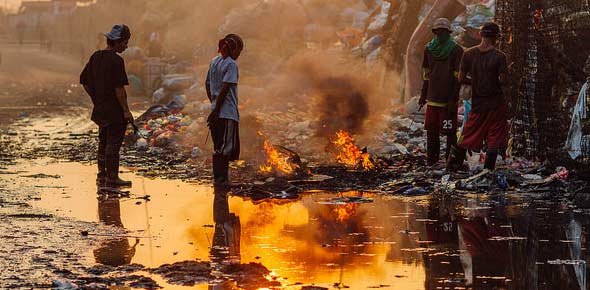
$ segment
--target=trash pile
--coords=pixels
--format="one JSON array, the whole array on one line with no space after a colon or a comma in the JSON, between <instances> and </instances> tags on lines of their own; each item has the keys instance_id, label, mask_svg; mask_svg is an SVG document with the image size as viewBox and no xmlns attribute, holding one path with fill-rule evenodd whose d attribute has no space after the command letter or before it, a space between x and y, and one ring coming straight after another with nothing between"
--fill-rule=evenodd
<instances>
[{"instance_id":1,"label":"trash pile","mask_svg":"<svg viewBox=\"0 0 590 290\"><path fill-rule=\"evenodd\" d=\"M359 10L355 11L350 8L343 10L343 17L348 17L352 20L351 25L342 30L338 34L344 46L350 48L355 55L365 58L367 64L374 64L381 55L382 51L381 47L384 43L384 29L390 18L390 10L392 3L385 1L375 1L375 4L367 10Z\"/></svg>"},{"instance_id":2,"label":"trash pile","mask_svg":"<svg viewBox=\"0 0 590 290\"><path fill-rule=\"evenodd\" d=\"M135 46L127 49L122 55L126 62L126 68L130 85L130 90L131 94L150 96L154 104L168 104L174 99L181 95L186 95L185 91L196 90L197 86L190 62L186 61L180 61L174 57L167 58L159 57L147 57L142 48ZM182 105L186 104L186 100Z\"/></svg>"},{"instance_id":3,"label":"trash pile","mask_svg":"<svg viewBox=\"0 0 590 290\"><path fill-rule=\"evenodd\" d=\"M375 149L376 153L383 156L390 156L399 154L406 155L411 154L426 153L425 146L426 142L424 130L423 117L422 115L406 116L396 116L388 115L384 117L384 128L383 133L376 137L377 140L381 145Z\"/></svg>"},{"instance_id":4,"label":"trash pile","mask_svg":"<svg viewBox=\"0 0 590 290\"><path fill-rule=\"evenodd\" d=\"M495 0L481 0L474 3L466 5L466 12L462 15L457 18L454 22L459 25L466 28L471 28L478 29L483 26L487 22L492 21L495 15Z\"/></svg>"},{"instance_id":5,"label":"trash pile","mask_svg":"<svg viewBox=\"0 0 590 290\"><path fill-rule=\"evenodd\" d=\"M175 113L177 114L172 114L162 117L147 120L138 131L139 132L128 131L128 135L136 137L135 148L139 150L146 150L155 147L179 147L178 141L180 137L192 122L192 120L188 115L184 115L181 113Z\"/></svg>"},{"instance_id":6,"label":"trash pile","mask_svg":"<svg viewBox=\"0 0 590 290\"><path fill-rule=\"evenodd\" d=\"M167 104L173 101L179 97L177 96L184 96L185 101L178 104L184 106L186 103L186 96L185 91L190 91L192 92L198 89L198 84L194 81L194 77L192 75L182 74L170 74L166 75L163 75L160 86L152 95L152 102L156 104Z\"/></svg>"},{"instance_id":7,"label":"trash pile","mask_svg":"<svg viewBox=\"0 0 590 290\"><path fill-rule=\"evenodd\" d=\"M391 24L402 17L398 14L404 10L398 7L392 7L391 1L386 1L378 0L364 9L360 9L356 7L348 7L341 12L341 18L347 20L348 26L337 32L339 38L344 47L350 49L355 55L365 58L367 64L372 66L383 54L383 46L386 42ZM466 11L453 21L453 36L459 43L463 43L470 47L476 44L473 39L478 38L476 30L480 28L484 23L494 20L495 0L482 0L466 5ZM418 17L420 22L425 18L430 8L429 4L423 4Z\"/></svg>"}]
</instances>

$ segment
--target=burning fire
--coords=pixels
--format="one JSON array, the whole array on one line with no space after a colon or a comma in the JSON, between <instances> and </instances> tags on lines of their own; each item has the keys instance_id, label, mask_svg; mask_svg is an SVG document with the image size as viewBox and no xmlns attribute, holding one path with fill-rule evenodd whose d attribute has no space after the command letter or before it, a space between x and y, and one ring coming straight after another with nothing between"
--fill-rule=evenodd
<instances>
[{"instance_id":1,"label":"burning fire","mask_svg":"<svg viewBox=\"0 0 590 290\"><path fill-rule=\"evenodd\" d=\"M299 165L293 163L289 160L289 156L282 154L266 139L264 142L264 148L266 152L267 156L266 164L260 166L259 172L264 173L272 173L274 168L278 173L282 173L286 175L290 175L294 173L298 168L299 170Z\"/></svg>"},{"instance_id":2,"label":"burning fire","mask_svg":"<svg viewBox=\"0 0 590 290\"><path fill-rule=\"evenodd\" d=\"M336 133L336 138L332 142L337 148L336 159L339 163L344 164L348 166L355 167L359 166L359 164L366 170L370 170L375 168L374 162L373 164L368 153L362 151L359 146L354 143L354 140L350 134L351 133L341 130Z\"/></svg>"}]
</instances>

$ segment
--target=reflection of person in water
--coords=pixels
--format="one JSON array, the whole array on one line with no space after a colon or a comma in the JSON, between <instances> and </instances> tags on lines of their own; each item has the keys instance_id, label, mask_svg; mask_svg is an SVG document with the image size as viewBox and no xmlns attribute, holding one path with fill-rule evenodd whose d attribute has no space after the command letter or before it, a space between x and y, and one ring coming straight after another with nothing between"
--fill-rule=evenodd
<instances>
[{"instance_id":1,"label":"reflection of person in water","mask_svg":"<svg viewBox=\"0 0 590 290\"><path fill-rule=\"evenodd\" d=\"M215 230L210 254L212 261L226 264L235 262L239 263L240 259L240 239L241 227L239 217L229 211L228 196L228 188L216 187L213 207L213 211L215 226Z\"/></svg>"},{"instance_id":2,"label":"reflection of person in water","mask_svg":"<svg viewBox=\"0 0 590 290\"><path fill-rule=\"evenodd\" d=\"M464 283L463 268L459 256L455 254L458 249L458 241L457 222L458 218L455 206L449 198L442 197L438 198L432 198L429 202L427 216L429 220L425 225L426 231L426 240L432 242L427 245L433 250L424 252L423 258L426 276L426 289L441 289L447 287L456 286L457 288L465 286Z\"/></svg>"},{"instance_id":3,"label":"reflection of person in water","mask_svg":"<svg viewBox=\"0 0 590 290\"><path fill-rule=\"evenodd\" d=\"M511 237L512 235L507 228L502 228L501 225L509 224L505 214L505 207L500 206L485 210L472 210L467 217L461 220L458 226L459 245L462 251L461 259L468 284L478 289L505 289L507 286L507 279L493 279L489 277L502 277L511 278L510 250L507 242L495 240L492 238L503 237Z\"/></svg>"},{"instance_id":4,"label":"reflection of person in water","mask_svg":"<svg viewBox=\"0 0 590 290\"><path fill-rule=\"evenodd\" d=\"M101 246L93 251L96 262L102 264L116 267L118 266L130 264L132 259L135 254L135 248L139 242L139 238L135 240L135 244L131 247L127 237L113 237L101 242ZM120 205L119 199L115 198L111 198L100 196L98 202L98 208L99 220L104 224L116 227L124 228L121 218Z\"/></svg>"}]
</instances>

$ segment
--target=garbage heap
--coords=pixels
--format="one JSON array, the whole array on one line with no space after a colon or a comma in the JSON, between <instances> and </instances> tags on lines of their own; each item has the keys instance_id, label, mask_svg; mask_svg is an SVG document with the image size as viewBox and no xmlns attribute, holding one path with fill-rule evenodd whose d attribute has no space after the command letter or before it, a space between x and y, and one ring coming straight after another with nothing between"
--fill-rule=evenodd
<instances>
[{"instance_id":1,"label":"garbage heap","mask_svg":"<svg viewBox=\"0 0 590 290\"><path fill-rule=\"evenodd\" d=\"M532 159L547 160L557 165L569 164L583 170L590 162L590 131L588 127L586 94L582 90L588 72L583 71L590 52L590 43L584 40L590 38L590 13L587 1L573 0L562 1L550 0L497 0L496 21L503 26L502 48L508 55L511 62L510 66L511 82L507 99L513 101L513 111L515 115L511 130L512 140L512 153ZM576 111L579 117L572 122L572 114L577 102L581 104ZM568 149L564 148L569 135L576 139L570 139Z\"/></svg>"},{"instance_id":2,"label":"garbage heap","mask_svg":"<svg viewBox=\"0 0 590 290\"><path fill-rule=\"evenodd\" d=\"M407 46L414 31L418 24L426 18L436 1L421 0L407 1L385 1L377 0L365 10L356 10L349 8L342 11L342 19L351 18L352 24L342 29L337 33L344 47L351 49L356 55L366 58L367 64L374 64L378 58L382 58L390 69L400 72L403 68L403 60L407 51ZM480 26L494 18L495 0L488 1L466 1L465 11L453 20L454 37L465 46L470 47L478 44L477 33ZM423 48L418 48L420 57ZM443 5L443 9L448 8Z\"/></svg>"},{"instance_id":3,"label":"garbage heap","mask_svg":"<svg viewBox=\"0 0 590 290\"><path fill-rule=\"evenodd\" d=\"M130 84L131 93L137 95L149 96L154 104L167 104L180 96L186 99L187 91L196 91L198 87L192 65L189 60L180 60L175 57L147 57L143 49L139 47L131 47L125 51L122 55L126 62L126 67ZM187 104L185 100L181 105Z\"/></svg>"},{"instance_id":4,"label":"garbage heap","mask_svg":"<svg viewBox=\"0 0 590 290\"><path fill-rule=\"evenodd\" d=\"M135 144L137 149L147 149L151 147L157 147L176 146L176 140L188 127L192 123L192 119L187 114L186 116L181 113L177 113L161 117L147 120L137 132L134 132L138 138Z\"/></svg>"}]
</instances>

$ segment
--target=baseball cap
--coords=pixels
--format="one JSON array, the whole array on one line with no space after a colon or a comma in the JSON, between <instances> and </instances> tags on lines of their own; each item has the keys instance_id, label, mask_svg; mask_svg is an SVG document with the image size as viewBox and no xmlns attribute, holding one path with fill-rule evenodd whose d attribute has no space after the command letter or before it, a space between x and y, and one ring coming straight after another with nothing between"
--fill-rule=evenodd
<instances>
[{"instance_id":1,"label":"baseball cap","mask_svg":"<svg viewBox=\"0 0 590 290\"><path fill-rule=\"evenodd\" d=\"M127 39L131 37L131 34L128 26L124 24L118 24L113 26L110 32L104 34L108 39L113 40Z\"/></svg>"},{"instance_id":2,"label":"baseball cap","mask_svg":"<svg viewBox=\"0 0 590 290\"><path fill-rule=\"evenodd\" d=\"M452 31L451 24L449 20L445 18L438 18L440 19L436 19L433 24L432 30L441 29L445 29L449 31Z\"/></svg>"}]
</instances>

